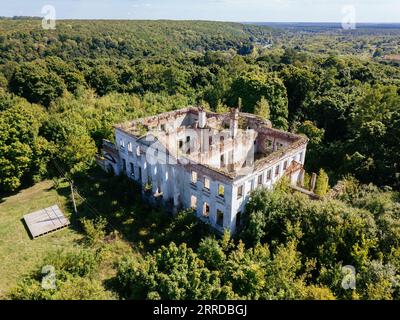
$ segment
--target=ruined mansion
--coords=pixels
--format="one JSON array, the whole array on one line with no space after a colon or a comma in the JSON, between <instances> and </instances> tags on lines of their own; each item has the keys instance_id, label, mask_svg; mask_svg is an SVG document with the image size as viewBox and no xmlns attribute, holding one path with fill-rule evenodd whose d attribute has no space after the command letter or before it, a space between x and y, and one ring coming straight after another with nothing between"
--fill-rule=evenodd
<instances>
[{"instance_id":1,"label":"ruined mansion","mask_svg":"<svg viewBox=\"0 0 400 320\"><path fill-rule=\"evenodd\" d=\"M213 113L200 107L189 107L178 110L115 125L115 144L104 140L102 154L97 161L104 169L118 174L123 174L142 185L143 194L171 211L192 208L198 217L220 232L229 229L233 234L241 222L251 191L259 187L272 188L275 183L285 175L294 186L302 180L304 173L304 166L308 138L272 128L271 123L252 114L242 113L236 109L224 114Z\"/></svg>"}]
</instances>

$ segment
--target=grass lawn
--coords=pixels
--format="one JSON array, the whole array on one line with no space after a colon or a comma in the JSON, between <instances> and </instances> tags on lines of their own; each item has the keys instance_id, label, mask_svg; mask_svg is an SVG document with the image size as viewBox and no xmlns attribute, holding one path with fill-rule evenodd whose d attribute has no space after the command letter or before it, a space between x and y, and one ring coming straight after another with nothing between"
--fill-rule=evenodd
<instances>
[{"instance_id":1,"label":"grass lawn","mask_svg":"<svg viewBox=\"0 0 400 320\"><path fill-rule=\"evenodd\" d=\"M0 299L3 298L7 290L14 285L22 275L32 270L41 262L43 257L49 252L60 248L71 249L81 246L78 243L82 236L72 229L68 228L62 230L35 240L31 240L21 220L24 215L31 212L57 204L66 216L70 216L67 205L68 199L63 196L59 195L53 187L53 181L44 181L30 188L21 191L17 194L0 199Z\"/></svg>"},{"instance_id":2,"label":"grass lawn","mask_svg":"<svg viewBox=\"0 0 400 320\"><path fill-rule=\"evenodd\" d=\"M95 219L101 216L106 219L108 235L103 239L103 250L98 272L99 279L107 290L113 290L111 284L116 272L116 264L120 258L128 254L140 256L172 241L178 244L183 242L188 243L190 247L195 247L203 236L210 234L209 228L201 223L191 214L178 215L174 218L168 216L159 208L155 208L141 201L140 196L140 191L129 179L122 177L111 177L97 167L74 179L80 193L85 199L77 197L78 215L71 216L70 189L68 182L59 182L57 190L52 181L40 182L32 187L21 191L17 194L0 199L0 299L5 298L8 290L14 286L23 275L40 269L43 260L49 253L58 249L71 250L88 249L88 244L83 242L84 231L80 222L81 218ZM59 206L63 212L71 221L70 227L32 241L21 219L26 214L55 204Z\"/></svg>"}]
</instances>

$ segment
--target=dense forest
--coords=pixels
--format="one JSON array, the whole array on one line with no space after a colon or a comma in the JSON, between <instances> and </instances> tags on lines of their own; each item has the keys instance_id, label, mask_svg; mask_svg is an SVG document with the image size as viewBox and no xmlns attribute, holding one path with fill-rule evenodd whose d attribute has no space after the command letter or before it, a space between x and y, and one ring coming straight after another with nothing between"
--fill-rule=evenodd
<instances>
[{"instance_id":1,"label":"dense forest","mask_svg":"<svg viewBox=\"0 0 400 320\"><path fill-rule=\"evenodd\" d=\"M113 139L112 124L123 121L199 103L218 112L240 105L244 112L258 113L259 104L268 105L268 116L275 127L306 135L310 140L306 161L307 172L327 171L331 187L339 180L345 181L345 188L337 200L315 201L287 192L284 181L275 192L259 191L252 195L242 233L232 240L227 234L218 240L199 222L190 220L186 212L167 221L171 228L184 222L190 224L189 231L200 229L195 238L187 231L177 232L160 242L163 246L124 255L118 262L112 290L105 289L95 276L100 261L110 255L104 238L112 229L109 219L115 219L113 226L133 218L121 213L117 218L111 208L102 227L89 220L82 226L88 234L87 248L78 254L62 253L49 256L48 260L63 271L57 291L43 291L37 279L40 273L34 272L10 293L13 298L57 299L70 298L79 290L79 298L220 299L399 299L400 261L400 156L400 66L384 57L398 54L400 29L370 29L353 31L300 28L281 29L269 26L231 23L172 21L58 21L56 30L42 30L39 20L0 20L0 194L10 194L44 179L60 177L60 166L64 174L77 180L95 167L94 160L104 138ZM358 271L357 290L342 290L341 265L354 265ZM114 184L122 183L116 176Z\"/></svg>"}]
</instances>

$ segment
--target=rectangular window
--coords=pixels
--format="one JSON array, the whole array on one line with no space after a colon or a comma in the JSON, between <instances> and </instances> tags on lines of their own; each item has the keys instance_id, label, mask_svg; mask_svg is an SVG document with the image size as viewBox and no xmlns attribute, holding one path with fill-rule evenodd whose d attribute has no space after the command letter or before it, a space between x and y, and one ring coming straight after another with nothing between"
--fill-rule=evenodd
<instances>
[{"instance_id":1,"label":"rectangular window","mask_svg":"<svg viewBox=\"0 0 400 320\"><path fill-rule=\"evenodd\" d=\"M136 148L136 155L139 156L141 155L140 148L138 145Z\"/></svg>"},{"instance_id":2,"label":"rectangular window","mask_svg":"<svg viewBox=\"0 0 400 320\"><path fill-rule=\"evenodd\" d=\"M132 143L130 141L128 144L128 152L130 153L134 152L133 151Z\"/></svg>"},{"instance_id":3,"label":"rectangular window","mask_svg":"<svg viewBox=\"0 0 400 320\"><path fill-rule=\"evenodd\" d=\"M191 207L192 209L196 209L197 207L197 197L192 195L191 198Z\"/></svg>"},{"instance_id":4,"label":"rectangular window","mask_svg":"<svg viewBox=\"0 0 400 320\"><path fill-rule=\"evenodd\" d=\"M219 183L218 189L218 193L219 197L225 198L224 197L224 192L225 194L224 189L224 185L220 184Z\"/></svg>"},{"instance_id":5,"label":"rectangular window","mask_svg":"<svg viewBox=\"0 0 400 320\"><path fill-rule=\"evenodd\" d=\"M261 186L263 183L263 175L262 174L258 176L258 186Z\"/></svg>"},{"instance_id":6,"label":"rectangular window","mask_svg":"<svg viewBox=\"0 0 400 320\"><path fill-rule=\"evenodd\" d=\"M271 180L272 176L272 170L270 169L269 171L268 169L267 176L266 180L269 181Z\"/></svg>"},{"instance_id":7,"label":"rectangular window","mask_svg":"<svg viewBox=\"0 0 400 320\"><path fill-rule=\"evenodd\" d=\"M209 204L205 202L203 206L203 216L208 218L210 213L210 209Z\"/></svg>"},{"instance_id":8,"label":"rectangular window","mask_svg":"<svg viewBox=\"0 0 400 320\"><path fill-rule=\"evenodd\" d=\"M197 174L197 172L193 171L192 170L191 177L191 182L194 184L196 184L198 179Z\"/></svg>"},{"instance_id":9,"label":"rectangular window","mask_svg":"<svg viewBox=\"0 0 400 320\"><path fill-rule=\"evenodd\" d=\"M130 170L131 176L134 176L134 165L131 161L130 163Z\"/></svg>"},{"instance_id":10,"label":"rectangular window","mask_svg":"<svg viewBox=\"0 0 400 320\"><path fill-rule=\"evenodd\" d=\"M250 191L253 191L254 189L255 180L252 180L250 183Z\"/></svg>"},{"instance_id":11,"label":"rectangular window","mask_svg":"<svg viewBox=\"0 0 400 320\"><path fill-rule=\"evenodd\" d=\"M241 217L242 213L240 212L238 212L236 216L236 228L239 228L241 225Z\"/></svg>"},{"instance_id":12,"label":"rectangular window","mask_svg":"<svg viewBox=\"0 0 400 320\"><path fill-rule=\"evenodd\" d=\"M224 215L222 211L218 210L217 211L217 225L222 227L223 225Z\"/></svg>"},{"instance_id":13,"label":"rectangular window","mask_svg":"<svg viewBox=\"0 0 400 320\"><path fill-rule=\"evenodd\" d=\"M121 148L125 148L125 143L123 139L120 139L120 146Z\"/></svg>"},{"instance_id":14,"label":"rectangular window","mask_svg":"<svg viewBox=\"0 0 400 320\"><path fill-rule=\"evenodd\" d=\"M275 169L275 177L278 177L280 173L280 165L277 165Z\"/></svg>"},{"instance_id":15,"label":"rectangular window","mask_svg":"<svg viewBox=\"0 0 400 320\"><path fill-rule=\"evenodd\" d=\"M166 129L166 128L165 124L161 124L160 129L161 127L161 131L165 131Z\"/></svg>"},{"instance_id":16,"label":"rectangular window","mask_svg":"<svg viewBox=\"0 0 400 320\"><path fill-rule=\"evenodd\" d=\"M204 178L204 188L209 191L210 189L210 180L208 178Z\"/></svg>"},{"instance_id":17,"label":"rectangular window","mask_svg":"<svg viewBox=\"0 0 400 320\"><path fill-rule=\"evenodd\" d=\"M126 161L127 160L123 159L123 172L126 172Z\"/></svg>"},{"instance_id":18,"label":"rectangular window","mask_svg":"<svg viewBox=\"0 0 400 320\"><path fill-rule=\"evenodd\" d=\"M192 150L191 149L191 141L190 136L187 136L186 139L186 150L187 154L189 154L190 155Z\"/></svg>"},{"instance_id":19,"label":"rectangular window","mask_svg":"<svg viewBox=\"0 0 400 320\"><path fill-rule=\"evenodd\" d=\"M179 150L181 150L183 147L183 140L179 140L178 145Z\"/></svg>"},{"instance_id":20,"label":"rectangular window","mask_svg":"<svg viewBox=\"0 0 400 320\"><path fill-rule=\"evenodd\" d=\"M287 159L284 163L283 168L283 170L286 170L288 166L288 162Z\"/></svg>"},{"instance_id":21,"label":"rectangular window","mask_svg":"<svg viewBox=\"0 0 400 320\"><path fill-rule=\"evenodd\" d=\"M238 187L237 192L237 197L238 199L242 198L243 194L243 185L242 185Z\"/></svg>"},{"instance_id":22,"label":"rectangular window","mask_svg":"<svg viewBox=\"0 0 400 320\"><path fill-rule=\"evenodd\" d=\"M140 167L138 168L139 172L139 180L143 179L142 178L142 168Z\"/></svg>"},{"instance_id":23,"label":"rectangular window","mask_svg":"<svg viewBox=\"0 0 400 320\"><path fill-rule=\"evenodd\" d=\"M301 152L300 155L300 162L303 163L303 152Z\"/></svg>"}]
</instances>

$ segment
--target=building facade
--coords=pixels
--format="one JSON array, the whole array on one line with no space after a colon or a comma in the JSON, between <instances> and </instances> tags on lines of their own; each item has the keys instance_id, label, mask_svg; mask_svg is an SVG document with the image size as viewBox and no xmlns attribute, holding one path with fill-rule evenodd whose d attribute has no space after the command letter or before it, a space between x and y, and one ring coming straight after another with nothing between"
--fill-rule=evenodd
<instances>
[{"instance_id":1,"label":"building facade","mask_svg":"<svg viewBox=\"0 0 400 320\"><path fill-rule=\"evenodd\" d=\"M193 208L199 218L208 223L220 232L229 229L233 234L241 222L246 204L252 191L260 187L270 188L285 175L289 178L292 184L298 184L303 178L304 172L303 168L308 138L272 128L271 123L251 114L241 113L234 109L224 115L206 111L200 107L187 108L137 120L115 126L115 144L104 140L101 157L97 161L104 169L119 174L124 174L142 185L144 193L167 208L175 212L181 209Z\"/></svg>"}]
</instances>

